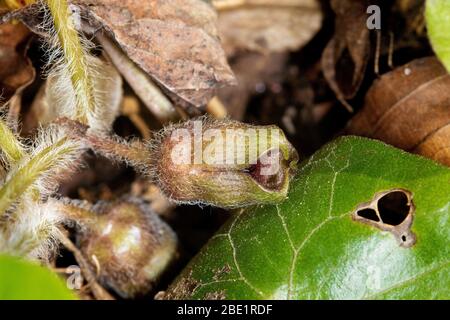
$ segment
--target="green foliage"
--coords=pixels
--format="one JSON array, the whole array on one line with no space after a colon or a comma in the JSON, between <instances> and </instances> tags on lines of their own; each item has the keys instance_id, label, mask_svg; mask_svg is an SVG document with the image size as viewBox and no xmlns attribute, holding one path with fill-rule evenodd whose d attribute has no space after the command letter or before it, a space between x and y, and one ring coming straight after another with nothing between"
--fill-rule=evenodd
<instances>
[{"instance_id":1,"label":"green foliage","mask_svg":"<svg viewBox=\"0 0 450 320\"><path fill-rule=\"evenodd\" d=\"M450 26L450 1L446 0L426 0L426 15L428 34L433 47L437 55L449 71L450 69L450 32L449 34Z\"/></svg>"},{"instance_id":2,"label":"green foliage","mask_svg":"<svg viewBox=\"0 0 450 320\"><path fill-rule=\"evenodd\" d=\"M287 299L450 299L449 241L450 237L450 170L431 161L402 151L373 140L354 137L345 137L328 144L302 165L297 178L293 183L288 200L278 205L271 205L249 209L232 218L207 244L169 288L166 298ZM401 246L401 237L395 237L393 233L354 219L353 214L359 205L370 202L377 193L398 188L405 189L412 193L412 200L415 207L411 229L416 238L416 243L409 247Z\"/></svg>"},{"instance_id":3,"label":"green foliage","mask_svg":"<svg viewBox=\"0 0 450 320\"><path fill-rule=\"evenodd\" d=\"M67 288L62 280L55 274L45 268L24 260L7 256L0 256L0 300L28 300L32 299L47 300L53 299L64 300L70 300L75 299L74 294Z\"/></svg>"}]
</instances>

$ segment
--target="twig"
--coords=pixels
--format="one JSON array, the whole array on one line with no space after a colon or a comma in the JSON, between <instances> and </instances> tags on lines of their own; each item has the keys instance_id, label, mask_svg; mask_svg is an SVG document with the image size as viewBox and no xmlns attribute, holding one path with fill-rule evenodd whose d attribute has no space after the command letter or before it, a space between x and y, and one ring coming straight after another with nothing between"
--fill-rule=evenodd
<instances>
[{"instance_id":1,"label":"twig","mask_svg":"<svg viewBox=\"0 0 450 320\"><path fill-rule=\"evenodd\" d=\"M376 32L376 46L374 66L374 72L378 77L379 73L379 62L380 58L381 42L381 33L378 29Z\"/></svg>"},{"instance_id":2,"label":"twig","mask_svg":"<svg viewBox=\"0 0 450 320\"><path fill-rule=\"evenodd\" d=\"M206 107L206 111L214 117L218 119L221 119L227 117L227 111L225 107L218 97L214 96L208 103Z\"/></svg>"},{"instance_id":3,"label":"twig","mask_svg":"<svg viewBox=\"0 0 450 320\"><path fill-rule=\"evenodd\" d=\"M139 104L137 98L133 97L124 97L122 104L121 110L122 114L128 117L133 123L142 135L143 140L147 140L151 138L151 131L145 122L140 115L139 108Z\"/></svg>"},{"instance_id":4,"label":"twig","mask_svg":"<svg viewBox=\"0 0 450 320\"><path fill-rule=\"evenodd\" d=\"M115 300L113 296L106 291L96 280L96 277L89 267L89 264L83 255L80 251L62 231L62 235L60 240L65 247L71 252L72 252L83 273L84 277L88 283L91 289L92 293L97 300Z\"/></svg>"},{"instance_id":5,"label":"twig","mask_svg":"<svg viewBox=\"0 0 450 320\"><path fill-rule=\"evenodd\" d=\"M388 61L388 65L392 70L394 67L393 59L394 47L394 33L391 31L389 31L389 44Z\"/></svg>"}]
</instances>

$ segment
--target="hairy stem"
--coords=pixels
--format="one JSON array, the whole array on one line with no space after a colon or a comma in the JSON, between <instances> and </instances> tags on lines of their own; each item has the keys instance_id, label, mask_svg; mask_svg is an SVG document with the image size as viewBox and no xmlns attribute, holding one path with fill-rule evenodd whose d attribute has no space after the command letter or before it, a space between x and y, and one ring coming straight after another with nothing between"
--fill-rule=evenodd
<instances>
[{"instance_id":1,"label":"hairy stem","mask_svg":"<svg viewBox=\"0 0 450 320\"><path fill-rule=\"evenodd\" d=\"M25 193L33 189L35 182L57 166L61 161L65 160L68 155L77 149L76 145L72 144L66 144L68 138L63 138L54 144L45 148L22 166L17 171L0 189L0 216Z\"/></svg>"},{"instance_id":2,"label":"hairy stem","mask_svg":"<svg viewBox=\"0 0 450 320\"><path fill-rule=\"evenodd\" d=\"M142 171L145 172L151 164L150 162L151 156L148 146L139 141L127 142L117 139L113 139L105 136L101 136L90 133L86 134L86 140L90 147L98 153L111 158L120 160L129 163L133 166Z\"/></svg>"},{"instance_id":3,"label":"hairy stem","mask_svg":"<svg viewBox=\"0 0 450 320\"><path fill-rule=\"evenodd\" d=\"M91 211L87 208L84 208L80 205L72 204L70 199L65 198L60 200L50 199L49 201L55 209L62 213L64 217L82 224L85 226L88 226L96 222L96 214ZM84 206L89 206L85 204L84 204Z\"/></svg>"},{"instance_id":4,"label":"hairy stem","mask_svg":"<svg viewBox=\"0 0 450 320\"><path fill-rule=\"evenodd\" d=\"M0 118L0 149L4 154L9 164L12 164L18 162L25 155L25 151L22 145L12 131L4 121Z\"/></svg>"},{"instance_id":5,"label":"hairy stem","mask_svg":"<svg viewBox=\"0 0 450 320\"><path fill-rule=\"evenodd\" d=\"M80 37L75 27L69 11L67 0L46 0L48 5L63 54L64 63L70 75L71 82L75 93L76 105L77 112L76 119L81 122L86 124L88 120L88 114L95 112L95 106L93 82L91 78L88 65L86 49L84 48Z\"/></svg>"},{"instance_id":6,"label":"hairy stem","mask_svg":"<svg viewBox=\"0 0 450 320\"><path fill-rule=\"evenodd\" d=\"M128 142L117 136L113 137L106 135L88 132L87 127L75 121L65 118L61 118L54 122L66 128L69 136L74 140L82 141L88 145L94 151L111 159L120 160L129 163L143 172L147 171L148 167L152 165L150 161L152 153L147 144L138 140Z\"/></svg>"}]
</instances>

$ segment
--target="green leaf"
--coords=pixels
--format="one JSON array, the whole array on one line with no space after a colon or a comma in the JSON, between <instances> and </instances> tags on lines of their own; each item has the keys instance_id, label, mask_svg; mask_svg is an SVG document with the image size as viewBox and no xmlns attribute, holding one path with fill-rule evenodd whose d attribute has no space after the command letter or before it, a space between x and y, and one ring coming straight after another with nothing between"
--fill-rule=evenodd
<instances>
[{"instance_id":1,"label":"green leaf","mask_svg":"<svg viewBox=\"0 0 450 320\"><path fill-rule=\"evenodd\" d=\"M29 300L33 299L40 300L48 300L52 299L59 300L70 300L75 299L74 294L68 289L63 281L55 274L45 268L30 262L21 259L8 256L0 256L0 300Z\"/></svg>"},{"instance_id":2,"label":"green leaf","mask_svg":"<svg viewBox=\"0 0 450 320\"><path fill-rule=\"evenodd\" d=\"M446 0L426 0L426 17L428 33L431 42L435 52L445 66L450 72L450 32L449 34L450 26L450 1Z\"/></svg>"},{"instance_id":3,"label":"green leaf","mask_svg":"<svg viewBox=\"0 0 450 320\"><path fill-rule=\"evenodd\" d=\"M450 170L431 161L399 150L374 140L356 137L343 137L327 145L302 165L299 173L290 190L289 199L281 204L249 209L234 217L214 236L168 289L164 298L283 299L450 299L450 242L449 212L450 208ZM396 227L381 223L388 231L384 231L372 225L354 219L354 212L359 206L370 201L381 192L400 189L400 196L411 192L413 206L409 206L409 217L413 219L410 232L395 233L405 227L409 218ZM383 208L379 202L382 218L388 221L388 217L398 217L398 209L389 210L385 201ZM416 242L408 243L416 237Z\"/></svg>"}]
</instances>

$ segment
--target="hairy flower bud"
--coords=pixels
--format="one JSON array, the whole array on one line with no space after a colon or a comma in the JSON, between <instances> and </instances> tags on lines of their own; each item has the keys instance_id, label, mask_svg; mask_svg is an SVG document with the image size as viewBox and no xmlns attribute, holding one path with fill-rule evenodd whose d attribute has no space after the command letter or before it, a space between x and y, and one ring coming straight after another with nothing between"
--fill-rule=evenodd
<instances>
[{"instance_id":1,"label":"hairy flower bud","mask_svg":"<svg viewBox=\"0 0 450 320\"><path fill-rule=\"evenodd\" d=\"M216 120L206 117L201 117L164 128L150 141L146 143L139 141L126 142L117 137L102 136L88 131L77 123L66 119L60 119L59 123L70 129L73 139L83 138L93 150L110 158L123 160L154 180L168 198L178 203L199 204L207 204L225 208L232 208L258 204L276 203L285 199L288 192L290 180L295 174L299 154L286 138L282 130L276 126L255 126L227 119Z\"/></svg>"},{"instance_id":2,"label":"hairy flower bud","mask_svg":"<svg viewBox=\"0 0 450 320\"><path fill-rule=\"evenodd\" d=\"M298 155L295 149L287 140L282 130L276 126L256 126L230 120L215 120L203 117L172 126L163 130L152 144L151 165L153 169L151 173L161 188L172 200L182 203L189 203L210 204L215 206L227 208L258 204L278 202L286 198L290 180L294 173L298 159Z\"/></svg>"},{"instance_id":3,"label":"hairy flower bud","mask_svg":"<svg viewBox=\"0 0 450 320\"><path fill-rule=\"evenodd\" d=\"M100 282L106 286L111 288L122 297L129 298L144 294L150 290L155 282L170 263L176 254L177 237L169 226L158 217L155 213L151 212L148 206L136 200L127 200L114 203L97 204L92 210L98 214L92 213L87 220L85 213L83 219L78 219L85 226L78 236L77 242L80 248L92 266L93 270L98 270Z\"/></svg>"}]
</instances>

